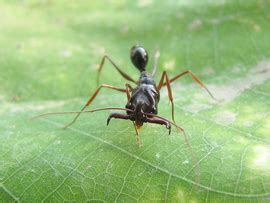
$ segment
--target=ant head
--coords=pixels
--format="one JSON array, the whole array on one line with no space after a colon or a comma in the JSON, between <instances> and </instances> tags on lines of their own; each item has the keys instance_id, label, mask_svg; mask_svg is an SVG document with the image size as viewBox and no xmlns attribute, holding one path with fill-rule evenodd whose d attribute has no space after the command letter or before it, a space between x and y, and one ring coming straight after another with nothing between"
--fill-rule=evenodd
<instances>
[{"instance_id":1,"label":"ant head","mask_svg":"<svg viewBox=\"0 0 270 203\"><path fill-rule=\"evenodd\" d=\"M134 65L140 72L145 71L145 67L146 67L148 60L148 54L146 50L142 47L138 45L136 45L131 48L131 52L130 56L131 60Z\"/></svg>"}]
</instances>

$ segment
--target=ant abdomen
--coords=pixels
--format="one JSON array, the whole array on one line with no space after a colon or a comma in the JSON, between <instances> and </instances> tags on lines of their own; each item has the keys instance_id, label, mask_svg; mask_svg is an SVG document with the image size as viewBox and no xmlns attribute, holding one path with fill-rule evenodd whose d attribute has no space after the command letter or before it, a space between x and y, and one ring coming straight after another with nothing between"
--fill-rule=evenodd
<instances>
[{"instance_id":1,"label":"ant abdomen","mask_svg":"<svg viewBox=\"0 0 270 203\"><path fill-rule=\"evenodd\" d=\"M146 50L142 47L138 45L136 45L131 48L131 52L130 57L132 62L137 69L141 72L145 71L145 68L147 64L148 60L148 54Z\"/></svg>"}]
</instances>

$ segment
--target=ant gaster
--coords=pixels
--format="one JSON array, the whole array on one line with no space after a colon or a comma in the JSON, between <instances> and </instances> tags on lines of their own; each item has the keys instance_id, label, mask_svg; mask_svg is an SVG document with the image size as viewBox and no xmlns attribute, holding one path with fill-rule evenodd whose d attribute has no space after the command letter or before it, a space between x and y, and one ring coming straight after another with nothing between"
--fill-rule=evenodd
<instances>
[{"instance_id":1,"label":"ant gaster","mask_svg":"<svg viewBox=\"0 0 270 203\"><path fill-rule=\"evenodd\" d=\"M114 113L110 114L107 120L107 126L112 118L131 120L134 125L137 137L137 143L140 144L138 129L145 123L151 123L163 125L171 132L171 125L173 125L184 133L184 130L175 123L174 114L174 105L171 87L171 83L183 76L188 74L192 75L192 79L208 92L211 97L216 100L211 93L196 75L189 70L187 70L169 79L166 71L163 71L161 78L157 86L153 78L155 74L157 66L157 60L160 54L156 51L154 65L152 73L148 73L145 69L148 61L148 53L144 48L138 45L136 45L131 48L130 57L133 64L140 72L140 77L138 81L133 79L119 68L111 59L107 54L102 59L98 71L97 83L99 83L99 78L106 58L120 74L122 77L136 85L135 89L129 84L125 83L125 88L120 88L105 84L100 85L79 112L69 112L47 113L36 117L38 117L50 114L58 114L75 113L77 114L73 120L69 124L64 127L65 128L73 124L77 119L81 113L92 112L104 110L122 110L126 111L126 114L118 113ZM91 104L102 88L112 89L121 92L126 93L128 102L124 108L103 108L85 111L85 108ZM160 97L160 89L166 85L169 99L172 107L172 118L173 122L157 115L158 111L158 105Z\"/></svg>"}]
</instances>

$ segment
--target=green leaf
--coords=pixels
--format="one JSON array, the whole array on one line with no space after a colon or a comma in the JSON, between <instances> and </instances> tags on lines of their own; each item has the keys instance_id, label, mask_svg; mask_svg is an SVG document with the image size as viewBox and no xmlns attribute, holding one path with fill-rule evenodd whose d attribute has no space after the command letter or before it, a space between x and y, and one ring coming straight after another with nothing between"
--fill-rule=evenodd
<instances>
[{"instance_id":1,"label":"green leaf","mask_svg":"<svg viewBox=\"0 0 270 203\"><path fill-rule=\"evenodd\" d=\"M270 9L268 1L145 1L85 1L15 1L0 1L1 20L0 51L0 116L0 202L57 202L68 201L83 202L87 201L126 202L270 202L270 196L270 51L269 47L270 35ZM192 70L221 102L216 102L187 75L172 85L177 123L184 128L192 150L191 152L182 134L174 128L170 136L164 126L145 124L140 132L143 147L138 147L133 126L129 121L113 120L107 128L106 121L109 112L104 111L82 115L74 125L63 131L62 127L73 119L73 115L61 115L44 117L36 120L29 119L39 113L79 110L96 88L97 67L104 53L109 54L120 67L134 78L139 78L137 70L132 67L129 58L130 47L137 42L146 47L150 54L149 70L153 63L153 53L156 47L161 53L156 81L158 81L162 71L167 70L170 78L187 69ZM126 95L110 90L102 90L90 108L109 107L124 107L126 103ZM106 63L101 78L102 83L123 87L126 82L109 63ZM171 112L166 89L162 89L158 115L171 119Z\"/></svg>"}]
</instances>

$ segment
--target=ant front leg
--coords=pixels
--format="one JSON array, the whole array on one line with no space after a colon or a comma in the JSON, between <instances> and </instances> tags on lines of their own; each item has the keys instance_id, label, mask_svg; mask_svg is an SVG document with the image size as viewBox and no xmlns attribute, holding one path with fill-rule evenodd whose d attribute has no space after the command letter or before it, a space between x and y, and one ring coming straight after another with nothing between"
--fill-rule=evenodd
<instances>
[{"instance_id":1,"label":"ant front leg","mask_svg":"<svg viewBox=\"0 0 270 203\"><path fill-rule=\"evenodd\" d=\"M89 99L86 104L85 104L81 110L82 111L91 104L98 94L100 92L101 88L105 88L112 89L117 91L124 92L124 93L128 90L112 86L105 84L103 84L99 86L94 93ZM63 127L66 128L70 126L75 123L79 116L80 116L81 112L79 112L71 122L65 126Z\"/></svg>"},{"instance_id":2,"label":"ant front leg","mask_svg":"<svg viewBox=\"0 0 270 203\"><path fill-rule=\"evenodd\" d=\"M130 87L132 86L126 83L125 85L126 87L127 100L129 101L131 97L130 93L132 92L134 88Z\"/></svg>"},{"instance_id":3,"label":"ant front leg","mask_svg":"<svg viewBox=\"0 0 270 203\"><path fill-rule=\"evenodd\" d=\"M219 101L219 100L215 98L208 88L206 86L192 71L188 70L185 71L177 75L171 79L170 79L169 83L171 83L178 79L179 78L185 75L189 74L191 75L193 80L203 88L207 91L207 92L212 98L213 99L217 101ZM165 86L166 85L166 81L165 83L162 83L162 86Z\"/></svg>"},{"instance_id":4,"label":"ant front leg","mask_svg":"<svg viewBox=\"0 0 270 203\"><path fill-rule=\"evenodd\" d=\"M98 71L97 84L99 84L99 80L101 72L102 69L105 62L105 59L107 59L120 74L123 77L127 80L136 84L138 83L133 79L126 73L121 70L110 58L108 55L104 55L99 66Z\"/></svg>"},{"instance_id":5,"label":"ant front leg","mask_svg":"<svg viewBox=\"0 0 270 203\"><path fill-rule=\"evenodd\" d=\"M162 74L162 76L158 86L157 89L160 91L161 88L166 85L167 86L167 90L169 99L172 105L172 119L175 124L174 113L174 108L173 97L171 88L170 81L166 72L165 70ZM164 82L165 79L165 84ZM163 85L164 83L165 85Z\"/></svg>"}]
</instances>

